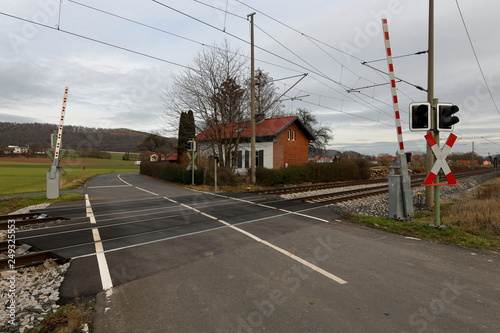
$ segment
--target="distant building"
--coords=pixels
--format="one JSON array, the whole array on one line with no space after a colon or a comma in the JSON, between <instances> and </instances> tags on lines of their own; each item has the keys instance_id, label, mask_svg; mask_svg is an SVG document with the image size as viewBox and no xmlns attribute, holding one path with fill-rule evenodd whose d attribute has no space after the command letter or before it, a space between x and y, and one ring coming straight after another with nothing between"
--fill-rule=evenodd
<instances>
[{"instance_id":1,"label":"distant building","mask_svg":"<svg viewBox=\"0 0 500 333\"><path fill-rule=\"evenodd\" d=\"M256 166L274 169L295 165L304 164L308 163L308 153L309 143L315 139L314 135L307 128L297 116L284 117L265 119L256 123ZM236 137L240 133L240 139L237 154L234 159L235 166L238 173L243 173L247 171L250 166L251 138L250 124L246 122L241 124L234 123L228 124L220 130L225 138ZM210 142L214 136L212 135L213 129L207 129L195 137L198 143L198 149L200 154L209 155Z\"/></svg>"},{"instance_id":2,"label":"distant building","mask_svg":"<svg viewBox=\"0 0 500 333\"><path fill-rule=\"evenodd\" d=\"M28 146L24 147L10 145L6 148L4 148L4 153L7 154L19 154L28 153L29 148Z\"/></svg>"}]
</instances>

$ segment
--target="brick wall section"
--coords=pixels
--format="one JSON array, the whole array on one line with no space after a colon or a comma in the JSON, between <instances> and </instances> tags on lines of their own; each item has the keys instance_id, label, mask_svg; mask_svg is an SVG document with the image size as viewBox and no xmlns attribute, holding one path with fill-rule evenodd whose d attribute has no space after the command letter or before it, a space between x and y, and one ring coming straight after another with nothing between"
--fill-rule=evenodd
<instances>
[{"instance_id":1,"label":"brick wall section","mask_svg":"<svg viewBox=\"0 0 500 333\"><path fill-rule=\"evenodd\" d=\"M274 159L273 168L277 169L285 166L287 162L289 166L308 163L308 146L309 142L307 138L294 122L279 135L274 143ZM288 130L295 131L295 141L292 137L289 141L289 137Z\"/></svg>"}]
</instances>

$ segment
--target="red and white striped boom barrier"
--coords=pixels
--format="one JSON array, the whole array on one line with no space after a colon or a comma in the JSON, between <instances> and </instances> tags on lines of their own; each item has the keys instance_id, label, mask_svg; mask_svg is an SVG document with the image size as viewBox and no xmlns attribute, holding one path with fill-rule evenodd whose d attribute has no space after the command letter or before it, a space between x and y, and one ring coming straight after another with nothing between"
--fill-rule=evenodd
<instances>
[{"instance_id":1,"label":"red and white striped boom barrier","mask_svg":"<svg viewBox=\"0 0 500 333\"><path fill-rule=\"evenodd\" d=\"M398 147L398 151L401 168L403 200L406 218L411 218L413 215L413 202L407 163L404 145L400 113L397 94L395 74L394 73L394 68L392 56L392 52L390 42L387 19L383 17L382 21L387 59L389 75L393 103L393 107L395 115L395 122L397 131Z\"/></svg>"},{"instance_id":2,"label":"red and white striped boom barrier","mask_svg":"<svg viewBox=\"0 0 500 333\"><path fill-rule=\"evenodd\" d=\"M59 126L58 128L58 132L57 139L55 147L54 160L58 159L62 140L62 133L64 121L68 92L69 88L65 86L65 90L63 98L62 108Z\"/></svg>"},{"instance_id":3,"label":"red and white striped boom barrier","mask_svg":"<svg viewBox=\"0 0 500 333\"><path fill-rule=\"evenodd\" d=\"M53 161L51 167L49 171L49 177L50 179L54 179L56 178L57 168L59 164L59 158L62 141L62 135L66 106L69 87L65 87L65 89L63 99L61 115L60 120L55 148Z\"/></svg>"}]
</instances>

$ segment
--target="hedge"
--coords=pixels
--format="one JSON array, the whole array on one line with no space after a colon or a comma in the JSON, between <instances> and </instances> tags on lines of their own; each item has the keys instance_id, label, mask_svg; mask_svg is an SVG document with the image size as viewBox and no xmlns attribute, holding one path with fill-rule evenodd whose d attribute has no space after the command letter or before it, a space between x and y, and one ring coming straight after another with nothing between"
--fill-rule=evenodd
<instances>
[{"instance_id":1,"label":"hedge","mask_svg":"<svg viewBox=\"0 0 500 333\"><path fill-rule=\"evenodd\" d=\"M165 162L147 162L143 161L140 165L140 174L157 178L159 179L176 183L187 184L191 184L192 180L192 170L186 170L186 166L178 164ZM194 176L195 184L198 185L203 184L203 170L195 170L195 178Z\"/></svg>"},{"instance_id":2,"label":"hedge","mask_svg":"<svg viewBox=\"0 0 500 333\"><path fill-rule=\"evenodd\" d=\"M369 166L367 161L360 159L358 160L348 161L337 163L311 163L302 165L290 166L286 168L276 169L257 168L256 173L256 180L259 185L270 186L284 184L298 184L306 182L316 183L340 181L357 180L368 179L370 176Z\"/></svg>"}]
</instances>

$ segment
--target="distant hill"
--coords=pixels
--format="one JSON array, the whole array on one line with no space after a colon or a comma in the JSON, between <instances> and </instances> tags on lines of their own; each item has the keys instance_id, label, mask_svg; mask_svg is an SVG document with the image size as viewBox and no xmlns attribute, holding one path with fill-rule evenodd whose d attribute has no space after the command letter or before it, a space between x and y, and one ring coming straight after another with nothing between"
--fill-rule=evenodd
<instances>
[{"instance_id":1,"label":"distant hill","mask_svg":"<svg viewBox=\"0 0 500 333\"><path fill-rule=\"evenodd\" d=\"M142 142L150 134L143 132L126 129L105 129L66 125L63 130L63 148L68 149L91 149L105 151L132 152L137 151L137 145ZM31 123L20 123L0 122L0 148L6 147L10 145L23 146L36 144L44 148L50 148L50 137L53 132L57 130L57 125L53 124ZM176 139L169 138L168 140L173 148L176 144Z\"/></svg>"}]
</instances>

